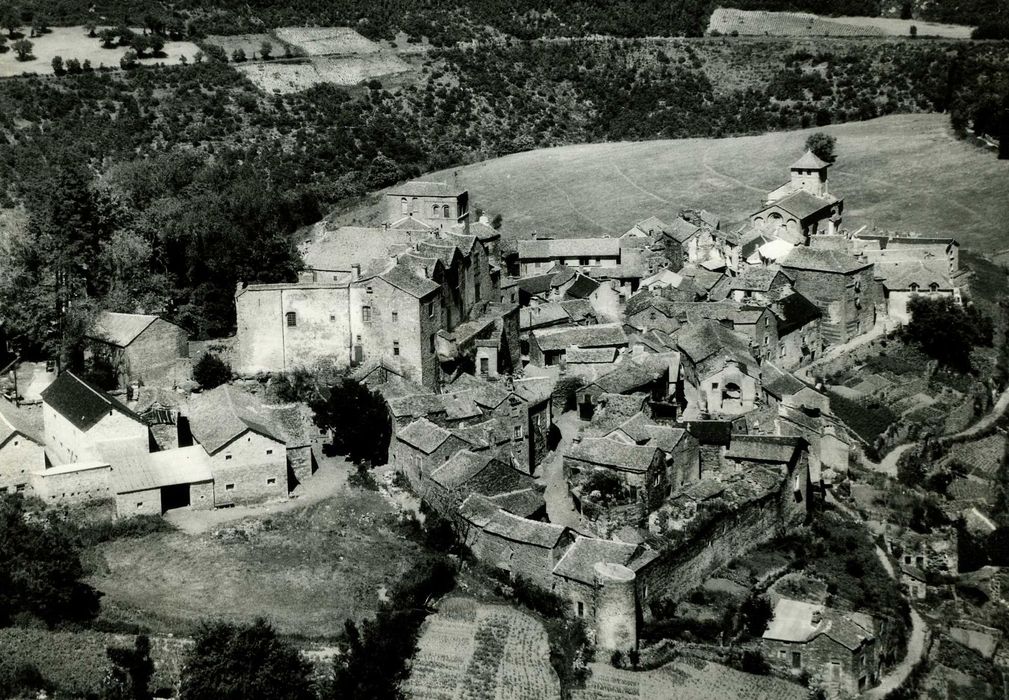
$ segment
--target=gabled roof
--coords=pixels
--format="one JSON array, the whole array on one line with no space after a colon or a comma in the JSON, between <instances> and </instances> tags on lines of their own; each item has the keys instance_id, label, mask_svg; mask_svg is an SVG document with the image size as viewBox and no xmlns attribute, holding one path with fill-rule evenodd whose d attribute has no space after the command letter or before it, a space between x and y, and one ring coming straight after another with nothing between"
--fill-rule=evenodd
<instances>
[{"instance_id":1,"label":"gabled roof","mask_svg":"<svg viewBox=\"0 0 1009 700\"><path fill-rule=\"evenodd\" d=\"M819 170L829 167L830 163L825 162L818 157L810 150L806 150L806 152L794 163L790 166L790 170Z\"/></svg>"},{"instance_id":2,"label":"gabled roof","mask_svg":"<svg viewBox=\"0 0 1009 700\"><path fill-rule=\"evenodd\" d=\"M518 542L550 549L554 548L569 530L565 527L559 525L530 520L516 516L503 510L498 510L484 527L485 532Z\"/></svg>"},{"instance_id":3,"label":"gabled roof","mask_svg":"<svg viewBox=\"0 0 1009 700\"><path fill-rule=\"evenodd\" d=\"M632 392L652 383L665 373L661 370L650 368L625 360L609 372L595 380L590 386L596 386L604 393L624 394Z\"/></svg>"},{"instance_id":4,"label":"gabled roof","mask_svg":"<svg viewBox=\"0 0 1009 700\"><path fill-rule=\"evenodd\" d=\"M677 217L672 224L667 227L666 231L670 236L682 244L686 242L692 237L701 231L700 227L691 223L680 217Z\"/></svg>"},{"instance_id":5,"label":"gabled roof","mask_svg":"<svg viewBox=\"0 0 1009 700\"><path fill-rule=\"evenodd\" d=\"M618 351L616 347L586 348L572 347L566 351L565 357L567 364L610 364L615 361Z\"/></svg>"},{"instance_id":6,"label":"gabled roof","mask_svg":"<svg viewBox=\"0 0 1009 700\"><path fill-rule=\"evenodd\" d=\"M401 218L389 224L389 228L393 230L414 231L427 231L434 230L435 227L419 220L410 215Z\"/></svg>"},{"instance_id":7,"label":"gabled roof","mask_svg":"<svg viewBox=\"0 0 1009 700\"><path fill-rule=\"evenodd\" d=\"M448 439L450 435L449 431L433 423L426 418L421 418L414 421L396 433L396 438L405 443L420 450L426 454L431 454Z\"/></svg>"},{"instance_id":8,"label":"gabled roof","mask_svg":"<svg viewBox=\"0 0 1009 700\"><path fill-rule=\"evenodd\" d=\"M587 347L626 346L628 341L621 325L617 323L586 326L550 328L532 331L532 334L540 348L545 351L561 350L570 346Z\"/></svg>"},{"instance_id":9,"label":"gabled roof","mask_svg":"<svg viewBox=\"0 0 1009 700\"><path fill-rule=\"evenodd\" d=\"M786 464L790 462L795 455L805 444L802 438L785 436L733 434L725 453L725 458L747 461L768 462Z\"/></svg>"},{"instance_id":10,"label":"gabled roof","mask_svg":"<svg viewBox=\"0 0 1009 700\"><path fill-rule=\"evenodd\" d=\"M466 192L457 187L453 187L444 182L422 181L412 181L395 185L388 190L386 194L395 196L420 197L453 197Z\"/></svg>"},{"instance_id":11,"label":"gabled roof","mask_svg":"<svg viewBox=\"0 0 1009 700\"><path fill-rule=\"evenodd\" d=\"M620 257L620 240L616 238L567 238L565 239L535 239L519 240L518 245L518 256L520 260L583 257Z\"/></svg>"},{"instance_id":12,"label":"gabled roof","mask_svg":"<svg viewBox=\"0 0 1009 700\"><path fill-rule=\"evenodd\" d=\"M538 488L530 487L495 495L490 497L490 501L504 510L520 517L529 518L543 510L545 506L545 500L542 492Z\"/></svg>"},{"instance_id":13,"label":"gabled roof","mask_svg":"<svg viewBox=\"0 0 1009 700\"><path fill-rule=\"evenodd\" d=\"M501 509L499 505L482 494L472 493L462 503L459 508L459 515L465 520L480 528L485 527L496 515Z\"/></svg>"},{"instance_id":14,"label":"gabled roof","mask_svg":"<svg viewBox=\"0 0 1009 700\"><path fill-rule=\"evenodd\" d=\"M649 468L659 452L658 448L654 446L629 445L609 438L583 438L579 443L571 445L566 456L585 462L622 471L643 472Z\"/></svg>"},{"instance_id":15,"label":"gabled roof","mask_svg":"<svg viewBox=\"0 0 1009 700\"><path fill-rule=\"evenodd\" d=\"M106 311L101 311L97 315L87 337L104 341L116 346L124 348L129 345L145 330L159 318L155 315L119 313Z\"/></svg>"},{"instance_id":16,"label":"gabled roof","mask_svg":"<svg viewBox=\"0 0 1009 700\"><path fill-rule=\"evenodd\" d=\"M600 283L586 275L578 274L572 284L565 292L565 297L569 299L585 299L593 293L600 287Z\"/></svg>"},{"instance_id":17,"label":"gabled roof","mask_svg":"<svg viewBox=\"0 0 1009 700\"><path fill-rule=\"evenodd\" d=\"M871 263L862 261L850 255L837 250L814 249L803 246L796 246L781 262L782 267L787 268L807 270L841 274L847 274L870 267Z\"/></svg>"},{"instance_id":18,"label":"gabled roof","mask_svg":"<svg viewBox=\"0 0 1009 700\"><path fill-rule=\"evenodd\" d=\"M883 286L887 289L893 291L910 290L914 284L921 291L928 291L931 285L935 285L937 290L952 291L953 287L945 260L928 263L921 261L878 262L874 263L874 271L877 278L882 280Z\"/></svg>"},{"instance_id":19,"label":"gabled roof","mask_svg":"<svg viewBox=\"0 0 1009 700\"><path fill-rule=\"evenodd\" d=\"M780 400L785 397L792 395L808 386L791 373L786 372L773 363L768 361L762 365L762 387L764 391Z\"/></svg>"},{"instance_id":20,"label":"gabled roof","mask_svg":"<svg viewBox=\"0 0 1009 700\"><path fill-rule=\"evenodd\" d=\"M284 443L282 433L273 423L268 413L255 397L232 386L225 384L209 391L192 395L187 416L193 437L212 456L245 432L250 431L279 443Z\"/></svg>"},{"instance_id":21,"label":"gabled roof","mask_svg":"<svg viewBox=\"0 0 1009 700\"><path fill-rule=\"evenodd\" d=\"M755 291L768 292L779 275L787 281L791 281L788 275L777 267L750 267L743 270L741 274L731 280L729 288L733 291Z\"/></svg>"},{"instance_id":22,"label":"gabled roof","mask_svg":"<svg viewBox=\"0 0 1009 700\"><path fill-rule=\"evenodd\" d=\"M449 489L461 486L487 467L491 462L497 460L494 456L485 452L478 454L463 449L456 453L446 462L430 473L433 481Z\"/></svg>"},{"instance_id":23,"label":"gabled roof","mask_svg":"<svg viewBox=\"0 0 1009 700\"><path fill-rule=\"evenodd\" d=\"M728 359L732 359L755 367L756 363L750 350L750 341L745 335L728 328L715 321L705 320L697 323L691 323L682 328L676 337L677 347L697 365L709 358L720 354Z\"/></svg>"},{"instance_id":24,"label":"gabled roof","mask_svg":"<svg viewBox=\"0 0 1009 700\"><path fill-rule=\"evenodd\" d=\"M813 322L822 317L822 311L804 296L796 291L771 304L770 308L778 321L778 336L782 337Z\"/></svg>"},{"instance_id":25,"label":"gabled roof","mask_svg":"<svg viewBox=\"0 0 1009 700\"><path fill-rule=\"evenodd\" d=\"M837 200L832 197L817 197L804 190L800 189L758 210L763 211L773 207L777 207L795 216L801 221L812 215L832 206Z\"/></svg>"},{"instance_id":26,"label":"gabled roof","mask_svg":"<svg viewBox=\"0 0 1009 700\"><path fill-rule=\"evenodd\" d=\"M577 536L574 543L564 554L553 569L554 574L595 587L597 580L594 568L596 563L613 563L625 565L633 559L638 550L638 546L617 541Z\"/></svg>"},{"instance_id":27,"label":"gabled roof","mask_svg":"<svg viewBox=\"0 0 1009 700\"><path fill-rule=\"evenodd\" d=\"M842 611L815 604L783 598L775 605L774 615L762 637L766 639L799 643L809 642L821 635L825 635L850 650L857 650L864 642L874 638L874 625L871 617L862 613ZM819 620L814 623L814 614L818 614Z\"/></svg>"},{"instance_id":28,"label":"gabled roof","mask_svg":"<svg viewBox=\"0 0 1009 700\"><path fill-rule=\"evenodd\" d=\"M0 399L0 446L4 445L13 435L18 434L39 445L44 445L43 430L31 416L21 409Z\"/></svg>"},{"instance_id":29,"label":"gabled roof","mask_svg":"<svg viewBox=\"0 0 1009 700\"><path fill-rule=\"evenodd\" d=\"M79 429L86 432L103 418L115 411L139 423L143 423L142 419L117 399L109 395L91 383L77 376L72 371L67 371L58 376L41 394L43 401Z\"/></svg>"},{"instance_id":30,"label":"gabled roof","mask_svg":"<svg viewBox=\"0 0 1009 700\"><path fill-rule=\"evenodd\" d=\"M118 494L147 490L176 485L205 482L213 480L209 455L199 444L191 446L156 452L132 454L121 459L111 473L115 491Z\"/></svg>"},{"instance_id":31,"label":"gabled roof","mask_svg":"<svg viewBox=\"0 0 1009 700\"><path fill-rule=\"evenodd\" d=\"M619 429L637 443L657 446L665 452L672 452L688 433L684 428L658 424L642 412L639 412L620 425Z\"/></svg>"},{"instance_id":32,"label":"gabled roof","mask_svg":"<svg viewBox=\"0 0 1009 700\"><path fill-rule=\"evenodd\" d=\"M387 270L379 275L380 278L414 297L423 298L440 289L439 285L432 280L418 275L405 264L395 264Z\"/></svg>"}]
</instances>

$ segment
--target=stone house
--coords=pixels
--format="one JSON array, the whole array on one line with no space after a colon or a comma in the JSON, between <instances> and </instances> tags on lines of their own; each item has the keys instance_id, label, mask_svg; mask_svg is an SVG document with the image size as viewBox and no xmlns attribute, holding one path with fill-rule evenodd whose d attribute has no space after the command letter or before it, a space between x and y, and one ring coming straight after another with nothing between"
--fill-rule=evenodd
<instances>
[{"instance_id":1,"label":"stone house","mask_svg":"<svg viewBox=\"0 0 1009 700\"><path fill-rule=\"evenodd\" d=\"M664 402L677 395L679 375L679 356L675 353L671 353L672 357L665 362L637 362L628 357L617 363L612 369L576 392L576 402L581 420L591 420L600 396L607 394L629 394L644 393L654 402Z\"/></svg>"},{"instance_id":2,"label":"stone house","mask_svg":"<svg viewBox=\"0 0 1009 700\"><path fill-rule=\"evenodd\" d=\"M518 241L518 258L521 278L546 272L558 264L582 270L595 267L614 267L621 263L621 252L620 239L612 238L570 238L566 239L528 239Z\"/></svg>"},{"instance_id":3,"label":"stone house","mask_svg":"<svg viewBox=\"0 0 1009 700\"><path fill-rule=\"evenodd\" d=\"M846 474L848 469L851 441L842 422L830 412L826 396L820 402L805 400L806 391L785 398L778 406L774 426L776 435L800 437L809 445L810 478L816 486L826 486L832 483L834 476ZM815 394L811 390L807 390L809 394Z\"/></svg>"},{"instance_id":4,"label":"stone house","mask_svg":"<svg viewBox=\"0 0 1009 700\"><path fill-rule=\"evenodd\" d=\"M460 450L445 463L429 473L423 481L422 494L435 510L441 513L454 513L470 494L478 494L490 498L507 494L516 494L520 492L530 492L542 502L542 496L534 479L519 471L490 453L475 453L468 450ZM542 511L543 505L533 506L533 512Z\"/></svg>"},{"instance_id":5,"label":"stone house","mask_svg":"<svg viewBox=\"0 0 1009 700\"><path fill-rule=\"evenodd\" d=\"M487 517L484 525L472 529L467 537L472 551L477 558L491 566L507 572L512 576L521 576L544 588L549 590L553 581L552 572L558 561L574 539L572 531L564 526L527 519L499 509ZM464 517L474 517L468 508ZM483 518L475 517L474 523L483 521Z\"/></svg>"},{"instance_id":6,"label":"stone house","mask_svg":"<svg viewBox=\"0 0 1009 700\"><path fill-rule=\"evenodd\" d=\"M637 237L647 240L647 249L646 264L649 274L654 274L662 270L676 271L682 267L684 258L682 245L673 235L668 224L654 216L638 222L622 235L622 239Z\"/></svg>"},{"instance_id":7,"label":"stone house","mask_svg":"<svg viewBox=\"0 0 1009 700\"><path fill-rule=\"evenodd\" d=\"M394 186L385 193L385 220L393 225L406 219L412 219L433 228L444 228L467 223L469 219L469 197L468 192L441 182L419 181L412 181Z\"/></svg>"},{"instance_id":8,"label":"stone house","mask_svg":"<svg viewBox=\"0 0 1009 700\"><path fill-rule=\"evenodd\" d=\"M754 408L760 394L760 369L757 361L751 352L751 343L749 338L714 321L704 321L684 328L676 337L677 346L681 353L686 399L691 416L704 414L730 416L743 414Z\"/></svg>"},{"instance_id":9,"label":"stone house","mask_svg":"<svg viewBox=\"0 0 1009 700\"><path fill-rule=\"evenodd\" d=\"M862 613L843 611L821 605L783 598L775 605L773 618L762 637L761 643L765 657L772 666L782 671L795 673L806 671L824 687L831 696L860 694L877 683L879 678L879 653L876 636L876 625L871 617Z\"/></svg>"},{"instance_id":10,"label":"stone house","mask_svg":"<svg viewBox=\"0 0 1009 700\"><path fill-rule=\"evenodd\" d=\"M848 254L837 250L817 250L800 246L793 249L782 262L782 268L793 278L795 290L821 309L821 335L825 345L842 344L872 329L876 320L877 284L871 263L863 262Z\"/></svg>"},{"instance_id":11,"label":"stone house","mask_svg":"<svg viewBox=\"0 0 1009 700\"><path fill-rule=\"evenodd\" d=\"M700 443L687 429L674 425L657 424L643 412L638 412L607 433L603 437L633 444L658 447L664 453L666 469L666 481L670 490L674 491L700 478Z\"/></svg>"},{"instance_id":12,"label":"stone house","mask_svg":"<svg viewBox=\"0 0 1009 700\"><path fill-rule=\"evenodd\" d=\"M544 329L530 333L528 358L530 363L542 367L561 364L568 347L591 348L626 348L629 342L620 323L612 323L581 327L561 327Z\"/></svg>"},{"instance_id":13,"label":"stone house","mask_svg":"<svg viewBox=\"0 0 1009 700\"><path fill-rule=\"evenodd\" d=\"M911 299L917 296L930 299L951 298L958 304L962 304L961 288L950 276L944 260L929 262L912 260L895 262L874 262L876 278L880 281L887 315L903 323L909 323L911 315L908 306Z\"/></svg>"},{"instance_id":14,"label":"stone house","mask_svg":"<svg viewBox=\"0 0 1009 700\"><path fill-rule=\"evenodd\" d=\"M692 279L670 269L666 269L655 273L641 280L639 294L646 292L661 292L664 297L677 301L696 301L701 296ZM633 299L628 299L629 305Z\"/></svg>"},{"instance_id":15,"label":"stone house","mask_svg":"<svg viewBox=\"0 0 1009 700\"><path fill-rule=\"evenodd\" d=\"M644 525L648 514L660 506L669 489L665 456L659 448L653 445L628 444L622 441L608 438L582 438L570 446L564 454L563 463L565 479L571 487L576 506L584 516L596 522L602 531L609 533L625 526L640 527Z\"/></svg>"},{"instance_id":16,"label":"stone house","mask_svg":"<svg viewBox=\"0 0 1009 700\"><path fill-rule=\"evenodd\" d=\"M91 354L103 358L116 371L120 388L124 388L132 383L152 385L161 384L172 386L189 379L190 371L185 361L189 358L188 335L182 328L155 315L117 313L102 311L97 316L87 336Z\"/></svg>"},{"instance_id":17,"label":"stone house","mask_svg":"<svg viewBox=\"0 0 1009 700\"><path fill-rule=\"evenodd\" d=\"M31 482L32 473L45 468L46 461L42 431L25 411L0 399L0 492L17 493L30 493L32 489Z\"/></svg>"},{"instance_id":18,"label":"stone house","mask_svg":"<svg viewBox=\"0 0 1009 700\"><path fill-rule=\"evenodd\" d=\"M772 360L786 370L791 370L812 362L822 353L823 347L821 332L822 311L800 293L794 291L771 303L769 307L776 321L777 341L777 349Z\"/></svg>"},{"instance_id":19,"label":"stone house","mask_svg":"<svg viewBox=\"0 0 1009 700\"><path fill-rule=\"evenodd\" d=\"M690 263L697 264L707 260L709 254L715 243L715 239L713 233L715 229L705 224L699 220L689 221L681 215L674 219L668 227L667 234L678 244L683 255L684 264Z\"/></svg>"},{"instance_id":20,"label":"stone house","mask_svg":"<svg viewBox=\"0 0 1009 700\"><path fill-rule=\"evenodd\" d=\"M747 267L736 277L732 278L729 287L729 295L735 302L761 305L767 305L777 301L788 295L792 290L792 280L779 267L764 267Z\"/></svg>"},{"instance_id":21,"label":"stone house","mask_svg":"<svg viewBox=\"0 0 1009 700\"><path fill-rule=\"evenodd\" d=\"M773 236L798 245L805 245L809 238L818 234L835 235L840 229L844 201L828 193L827 169L831 165L823 161L807 150L804 155L790 167L791 178L788 182L768 194L765 204L749 218L756 228L762 229Z\"/></svg>"},{"instance_id":22,"label":"stone house","mask_svg":"<svg viewBox=\"0 0 1009 700\"><path fill-rule=\"evenodd\" d=\"M119 517L138 515L160 515L173 508L213 509L216 503L214 477L211 467L211 458L201 445L191 446L151 453L129 455L114 468L111 475L112 488L115 494L116 510Z\"/></svg>"},{"instance_id":23,"label":"stone house","mask_svg":"<svg viewBox=\"0 0 1009 700\"><path fill-rule=\"evenodd\" d=\"M286 498L289 490L289 475L286 445L280 430L274 425L253 397L228 385L222 385L212 390L192 397L185 415L185 423L179 429L187 429L192 439L204 449L209 457L209 466L215 481L214 495L215 505L223 506L251 503ZM186 446L190 440L180 438L180 444Z\"/></svg>"},{"instance_id":24,"label":"stone house","mask_svg":"<svg viewBox=\"0 0 1009 700\"><path fill-rule=\"evenodd\" d=\"M461 450L472 448L471 444L461 436L422 417L396 431L389 450L390 460L395 469L406 476L415 490L420 493L423 479L435 469L446 463L455 454Z\"/></svg>"},{"instance_id":25,"label":"stone house","mask_svg":"<svg viewBox=\"0 0 1009 700\"><path fill-rule=\"evenodd\" d=\"M98 462L106 460L111 455L130 453L146 453L150 451L150 432L146 423L123 403L71 372L66 370L42 392L42 409L46 450L50 463L59 466L82 462Z\"/></svg>"},{"instance_id":26,"label":"stone house","mask_svg":"<svg viewBox=\"0 0 1009 700\"><path fill-rule=\"evenodd\" d=\"M958 575L958 535L955 527L938 528L930 534L922 534L906 528L888 525L884 532L884 541L889 552L901 565L915 568L926 574L934 575L953 576Z\"/></svg>"}]
</instances>

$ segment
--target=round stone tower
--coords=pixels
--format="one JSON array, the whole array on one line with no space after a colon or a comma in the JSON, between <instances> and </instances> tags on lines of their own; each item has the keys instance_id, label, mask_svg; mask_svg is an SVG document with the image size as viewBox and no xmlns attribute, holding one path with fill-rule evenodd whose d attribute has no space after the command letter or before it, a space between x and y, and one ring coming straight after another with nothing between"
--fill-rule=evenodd
<instances>
[{"instance_id":1,"label":"round stone tower","mask_svg":"<svg viewBox=\"0 0 1009 700\"><path fill-rule=\"evenodd\" d=\"M614 563L597 563L594 567L596 578L596 646L601 649L626 651L637 647L637 631L636 627L637 615L635 573L625 566Z\"/></svg>"}]
</instances>

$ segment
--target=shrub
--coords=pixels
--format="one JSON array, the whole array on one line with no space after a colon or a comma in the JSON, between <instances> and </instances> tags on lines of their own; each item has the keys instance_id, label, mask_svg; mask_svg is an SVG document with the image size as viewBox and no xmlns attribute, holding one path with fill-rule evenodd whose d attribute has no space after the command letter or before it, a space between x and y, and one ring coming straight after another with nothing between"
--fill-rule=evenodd
<instances>
[{"instance_id":1,"label":"shrub","mask_svg":"<svg viewBox=\"0 0 1009 700\"><path fill-rule=\"evenodd\" d=\"M193 367L193 376L203 389L209 390L226 383L232 379L232 370L229 364L216 355L206 352Z\"/></svg>"},{"instance_id":2,"label":"shrub","mask_svg":"<svg viewBox=\"0 0 1009 700\"><path fill-rule=\"evenodd\" d=\"M743 652L741 662L741 669L745 672L758 675L767 675L770 671L770 666L762 654L757 651L747 650Z\"/></svg>"}]
</instances>

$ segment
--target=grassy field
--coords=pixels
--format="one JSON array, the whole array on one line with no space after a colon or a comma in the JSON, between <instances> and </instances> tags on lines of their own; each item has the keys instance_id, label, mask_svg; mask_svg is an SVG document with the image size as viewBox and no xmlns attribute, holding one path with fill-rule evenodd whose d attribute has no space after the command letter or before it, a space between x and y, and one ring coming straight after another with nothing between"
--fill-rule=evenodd
<instances>
[{"instance_id":1,"label":"grassy field","mask_svg":"<svg viewBox=\"0 0 1009 700\"><path fill-rule=\"evenodd\" d=\"M82 62L89 59L94 69L105 67L119 69L121 59L128 47L103 48L99 39L88 36L85 28L80 26L54 27L44 35L29 39L33 44L33 59L26 61L18 61L9 41L6 52L0 53L0 77L7 77L26 73L53 74L51 62L54 56L60 56L65 61L74 57ZM200 49L191 42L168 41L163 48L163 56L140 59L140 63L147 65L163 64L170 65L178 64L180 56L185 55L189 61Z\"/></svg>"},{"instance_id":2,"label":"grassy field","mask_svg":"<svg viewBox=\"0 0 1009 700\"><path fill-rule=\"evenodd\" d=\"M313 638L337 636L347 618L357 619L374 613L382 588L398 578L422 554L419 545L404 539L389 522L392 509L378 493L344 489L334 497L307 507L262 519L251 518L202 535L170 533L108 543L97 552L98 571L89 582L104 593L102 615L108 619L141 624L158 633L188 634L199 620L212 617L233 621L247 621L265 615L282 633Z\"/></svg>"},{"instance_id":3,"label":"grassy field","mask_svg":"<svg viewBox=\"0 0 1009 700\"><path fill-rule=\"evenodd\" d=\"M558 237L617 235L651 214L670 219L683 207L704 207L719 214L724 222L742 222L758 205L766 193L788 179L788 166L801 155L806 138L814 129L723 139L697 139L591 144L530 151L426 176L422 179L453 180L470 191L472 205L503 214L505 234L522 239L536 233ZM831 126L821 129L837 137L837 162L830 172L830 191L845 198L845 225L850 231L862 226L956 236L964 247L987 253L1009 246L1009 161L997 161L993 153L957 139L948 126L948 116L939 114L895 115L870 121ZM380 208L374 202L336 217L339 222L380 220Z\"/></svg>"},{"instance_id":4,"label":"grassy field","mask_svg":"<svg viewBox=\"0 0 1009 700\"><path fill-rule=\"evenodd\" d=\"M930 36L957 39L969 39L973 28L965 25L956 25L878 17L824 17L808 13L756 11L721 8L716 8L709 21L708 33L766 36L887 36L908 37L912 26L916 27L918 37Z\"/></svg>"}]
</instances>

